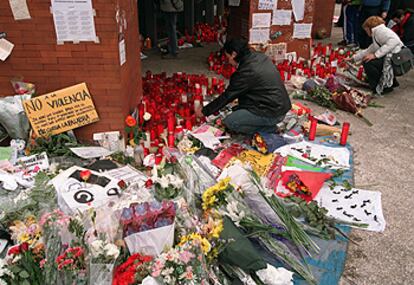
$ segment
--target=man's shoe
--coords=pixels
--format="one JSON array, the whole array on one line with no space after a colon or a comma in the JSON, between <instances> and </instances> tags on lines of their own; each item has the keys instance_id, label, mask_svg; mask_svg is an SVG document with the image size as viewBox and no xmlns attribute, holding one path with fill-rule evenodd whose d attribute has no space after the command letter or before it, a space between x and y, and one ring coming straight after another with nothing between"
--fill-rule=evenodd
<instances>
[{"instance_id":1,"label":"man's shoe","mask_svg":"<svg viewBox=\"0 0 414 285\"><path fill-rule=\"evenodd\" d=\"M171 59L178 59L178 54L165 54L167 55L162 55L162 59L170 60Z\"/></svg>"}]
</instances>

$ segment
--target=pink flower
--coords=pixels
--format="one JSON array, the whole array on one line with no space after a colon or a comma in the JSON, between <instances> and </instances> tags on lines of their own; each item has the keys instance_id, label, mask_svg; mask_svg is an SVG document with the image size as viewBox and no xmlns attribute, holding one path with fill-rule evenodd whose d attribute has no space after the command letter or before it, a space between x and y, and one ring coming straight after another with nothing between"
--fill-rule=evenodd
<instances>
[{"instance_id":1,"label":"pink flower","mask_svg":"<svg viewBox=\"0 0 414 285\"><path fill-rule=\"evenodd\" d=\"M154 270L157 271L161 271L164 267L164 263L162 261L158 260L157 260L154 265Z\"/></svg>"},{"instance_id":2,"label":"pink flower","mask_svg":"<svg viewBox=\"0 0 414 285\"><path fill-rule=\"evenodd\" d=\"M174 256L170 253L167 253L165 257L166 260L169 261L173 261L174 260Z\"/></svg>"},{"instance_id":3,"label":"pink flower","mask_svg":"<svg viewBox=\"0 0 414 285\"><path fill-rule=\"evenodd\" d=\"M42 259L39 264L40 268L43 268L45 264L47 261L47 259Z\"/></svg>"},{"instance_id":4,"label":"pink flower","mask_svg":"<svg viewBox=\"0 0 414 285\"><path fill-rule=\"evenodd\" d=\"M186 268L185 277L188 280L193 280L194 276L193 273L192 269L193 270L191 266L189 266Z\"/></svg>"},{"instance_id":5,"label":"pink flower","mask_svg":"<svg viewBox=\"0 0 414 285\"><path fill-rule=\"evenodd\" d=\"M66 260L62 263L64 267L65 266L71 264L75 263L74 262L74 260L72 259L68 259Z\"/></svg>"},{"instance_id":6,"label":"pink flower","mask_svg":"<svg viewBox=\"0 0 414 285\"><path fill-rule=\"evenodd\" d=\"M155 270L157 271L153 271L151 274L152 277L156 278L160 276L161 272L161 270Z\"/></svg>"},{"instance_id":7,"label":"pink flower","mask_svg":"<svg viewBox=\"0 0 414 285\"><path fill-rule=\"evenodd\" d=\"M184 251L182 252L181 252L179 257L180 261L181 261L185 264L187 264L193 257L194 259L194 254L188 251Z\"/></svg>"}]
</instances>

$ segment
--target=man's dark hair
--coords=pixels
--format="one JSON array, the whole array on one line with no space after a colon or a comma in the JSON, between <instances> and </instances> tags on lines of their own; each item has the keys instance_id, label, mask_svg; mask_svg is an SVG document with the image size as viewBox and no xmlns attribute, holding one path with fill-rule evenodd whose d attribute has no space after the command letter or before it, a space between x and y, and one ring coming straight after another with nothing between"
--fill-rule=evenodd
<instances>
[{"instance_id":1,"label":"man's dark hair","mask_svg":"<svg viewBox=\"0 0 414 285\"><path fill-rule=\"evenodd\" d=\"M402 9L399 9L395 11L392 16L392 19L398 18L398 19L405 15L406 12Z\"/></svg>"},{"instance_id":2,"label":"man's dark hair","mask_svg":"<svg viewBox=\"0 0 414 285\"><path fill-rule=\"evenodd\" d=\"M236 51L237 55L235 58L235 61L238 62L245 56L251 53L248 43L248 41L243 39L231 39L226 41L223 48L226 53L231 54Z\"/></svg>"}]
</instances>

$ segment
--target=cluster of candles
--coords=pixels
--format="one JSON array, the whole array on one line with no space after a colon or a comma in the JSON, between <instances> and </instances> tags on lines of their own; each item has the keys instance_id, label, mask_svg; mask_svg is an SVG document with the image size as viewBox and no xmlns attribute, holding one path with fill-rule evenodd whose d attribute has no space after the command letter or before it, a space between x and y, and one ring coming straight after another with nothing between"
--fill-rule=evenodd
<instances>
[{"instance_id":1,"label":"cluster of candles","mask_svg":"<svg viewBox=\"0 0 414 285\"><path fill-rule=\"evenodd\" d=\"M293 74L294 75L304 76L308 78L314 77L327 78L331 75L336 73L338 68L346 66L345 59L352 56L352 51L346 51L342 48L333 48L331 44L327 45L323 45L319 43L319 44L313 47L311 51L311 59L307 60L303 59L291 60L286 59L282 62L275 64L280 73L281 77L283 81L290 80ZM218 52L214 53L211 53L208 58L209 69L226 78L229 78L235 72L235 68L229 64L224 54ZM358 74L362 78L363 69L360 69Z\"/></svg>"},{"instance_id":2,"label":"cluster of candles","mask_svg":"<svg viewBox=\"0 0 414 285\"><path fill-rule=\"evenodd\" d=\"M230 64L227 59L224 53L220 52L211 52L208 58L209 70L212 71L216 72L218 75L222 75L224 78L229 79L231 76L236 70L236 68L231 65Z\"/></svg>"},{"instance_id":3,"label":"cluster of candles","mask_svg":"<svg viewBox=\"0 0 414 285\"><path fill-rule=\"evenodd\" d=\"M223 79L219 79L215 77L211 78L201 75L195 75L178 72L169 77L165 72L160 74L152 74L149 70L143 78L143 90L144 95L142 100L138 107L138 119L140 125L144 125L143 131L146 131L146 148L153 147L157 147L162 143L164 138L167 138L169 146L174 146L176 139L182 137L184 130L192 130L194 125L202 123L195 115L195 110L203 104L204 98L216 94L221 94L225 89L225 83ZM151 119L146 123L144 117L145 113L151 114Z\"/></svg>"},{"instance_id":4,"label":"cluster of candles","mask_svg":"<svg viewBox=\"0 0 414 285\"><path fill-rule=\"evenodd\" d=\"M309 116L309 118L310 122L311 122L308 136L308 140L310 141L314 141L316 136L318 121L317 119L312 116ZM348 134L349 136L350 123L348 122L344 122L342 128L342 130L340 140L340 145L344 146L347 144Z\"/></svg>"},{"instance_id":5,"label":"cluster of candles","mask_svg":"<svg viewBox=\"0 0 414 285\"><path fill-rule=\"evenodd\" d=\"M211 25L206 23L199 23L195 25L193 31L193 36L186 32L184 37L178 40L178 45L181 46L185 43L193 43L197 44L202 43L214 43L218 41L221 36L222 31L225 31L225 23L216 21L215 25Z\"/></svg>"},{"instance_id":6,"label":"cluster of candles","mask_svg":"<svg viewBox=\"0 0 414 285\"><path fill-rule=\"evenodd\" d=\"M290 80L293 75L305 76L306 78L317 77L325 79L332 75L336 74L338 68L345 67L345 59L350 57L353 53L350 51L346 51L342 48L333 48L331 44L327 45L323 45L319 43L319 44L313 47L311 51L311 57L309 60L301 59L295 61L293 60L286 60L276 65L279 71L283 80Z\"/></svg>"}]
</instances>

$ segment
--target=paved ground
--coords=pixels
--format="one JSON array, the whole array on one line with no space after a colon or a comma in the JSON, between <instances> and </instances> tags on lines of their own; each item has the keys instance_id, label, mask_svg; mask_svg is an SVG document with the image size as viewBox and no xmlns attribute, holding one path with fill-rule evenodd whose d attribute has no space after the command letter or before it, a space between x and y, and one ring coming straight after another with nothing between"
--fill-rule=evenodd
<instances>
[{"instance_id":1,"label":"paved ground","mask_svg":"<svg viewBox=\"0 0 414 285\"><path fill-rule=\"evenodd\" d=\"M414 197L414 157L414 71L400 79L401 87L391 94L374 100L385 108L370 108L365 111L365 115L374 125L370 127L352 115L340 111L336 114L341 121L347 121L351 123L352 135L350 140L355 150L355 181L357 187L381 192L384 214L387 223L387 227L384 233L371 233L366 231L354 230L351 236L359 245L350 244L348 252L348 256L342 280L342 285L369 285L414 284L414 223L413 219ZM170 73L181 71L189 73L200 73L209 74L206 61L209 52L217 49L215 45L207 45L203 48L192 49L181 52L179 60L160 60L160 56L155 53L151 53L149 58L142 62L143 73L148 69L155 73L163 71ZM340 29L335 29L331 42L337 42L340 36ZM324 110L312 104L308 104L315 110Z\"/></svg>"}]
</instances>

